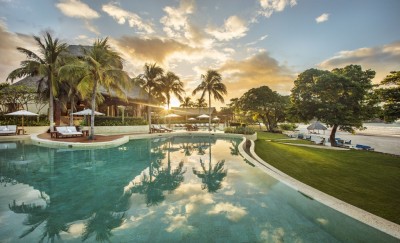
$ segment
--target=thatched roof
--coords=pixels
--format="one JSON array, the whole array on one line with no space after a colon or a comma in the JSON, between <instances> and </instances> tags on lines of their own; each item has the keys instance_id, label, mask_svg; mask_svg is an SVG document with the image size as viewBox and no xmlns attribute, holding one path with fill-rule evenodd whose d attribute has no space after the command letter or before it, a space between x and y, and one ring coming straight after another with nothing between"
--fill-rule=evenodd
<instances>
[{"instance_id":1,"label":"thatched roof","mask_svg":"<svg viewBox=\"0 0 400 243\"><path fill-rule=\"evenodd\" d=\"M315 122L309 126L308 125L307 130L327 130L327 128L318 121Z\"/></svg>"}]
</instances>

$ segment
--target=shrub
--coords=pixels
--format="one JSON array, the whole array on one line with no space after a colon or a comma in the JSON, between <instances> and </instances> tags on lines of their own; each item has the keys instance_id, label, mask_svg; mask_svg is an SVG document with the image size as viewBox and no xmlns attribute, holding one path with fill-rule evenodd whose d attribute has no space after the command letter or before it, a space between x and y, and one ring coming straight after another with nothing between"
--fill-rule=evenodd
<instances>
[{"instance_id":1,"label":"shrub","mask_svg":"<svg viewBox=\"0 0 400 243\"><path fill-rule=\"evenodd\" d=\"M255 130L249 127L229 127L225 128L224 132L226 133L230 133L241 134L250 135L255 133Z\"/></svg>"},{"instance_id":2,"label":"shrub","mask_svg":"<svg viewBox=\"0 0 400 243\"><path fill-rule=\"evenodd\" d=\"M288 131L294 131L298 126L296 124L292 123L284 123L279 125L280 129Z\"/></svg>"},{"instance_id":3,"label":"shrub","mask_svg":"<svg viewBox=\"0 0 400 243\"><path fill-rule=\"evenodd\" d=\"M122 118L120 117L110 117L100 116L96 116L95 119L95 126L129 126L142 125L146 125L148 124L147 121L141 118L137 118L127 117L124 118L124 122L122 122Z\"/></svg>"},{"instance_id":4,"label":"shrub","mask_svg":"<svg viewBox=\"0 0 400 243\"><path fill-rule=\"evenodd\" d=\"M49 126L50 123L48 119L47 115L40 115L39 117L35 116L24 116L24 126ZM22 117L20 116L14 116L0 115L0 124L3 125L15 125L22 126Z\"/></svg>"}]
</instances>

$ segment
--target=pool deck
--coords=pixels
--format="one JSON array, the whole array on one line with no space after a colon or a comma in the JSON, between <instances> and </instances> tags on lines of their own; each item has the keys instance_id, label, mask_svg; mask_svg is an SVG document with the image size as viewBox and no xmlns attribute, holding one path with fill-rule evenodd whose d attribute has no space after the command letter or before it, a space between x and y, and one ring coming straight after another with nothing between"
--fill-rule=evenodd
<instances>
[{"instance_id":1,"label":"pool deck","mask_svg":"<svg viewBox=\"0 0 400 243\"><path fill-rule=\"evenodd\" d=\"M122 145L132 139L154 138L176 136L202 136L215 135L219 137L230 137L243 138L243 140L239 147L239 150L243 157L251 162L268 174L301 193L357 220L388 234L400 239L400 225L394 223L363 210L331 196L307 185L291 177L272 166L258 157L254 150L254 139L251 139L250 154L244 150L244 146L246 139L241 134L227 134L221 131L197 131L193 132L183 131L176 131L169 133L141 133L110 135L102 134L96 135L94 140L89 140L88 137L62 138L51 138L49 134L34 134L28 135L0 136L0 141L4 141L31 140L33 144L49 147L57 148L64 147L80 149L93 149L114 147Z\"/></svg>"}]
</instances>

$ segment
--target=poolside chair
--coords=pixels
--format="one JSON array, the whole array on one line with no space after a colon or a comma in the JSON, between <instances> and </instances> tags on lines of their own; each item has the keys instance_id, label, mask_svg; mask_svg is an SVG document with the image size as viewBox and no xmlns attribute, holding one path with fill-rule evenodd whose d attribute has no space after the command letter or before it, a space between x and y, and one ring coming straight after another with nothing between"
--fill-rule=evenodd
<instances>
[{"instance_id":1,"label":"poolside chair","mask_svg":"<svg viewBox=\"0 0 400 243\"><path fill-rule=\"evenodd\" d=\"M15 125L3 125L1 126L0 127L0 135L16 135L17 131L17 126Z\"/></svg>"},{"instance_id":2,"label":"poolside chair","mask_svg":"<svg viewBox=\"0 0 400 243\"><path fill-rule=\"evenodd\" d=\"M56 138L76 137L84 136L82 135L84 134L80 131L77 131L76 127L74 126L63 126L61 127L55 127L57 133L56 134Z\"/></svg>"},{"instance_id":3,"label":"poolside chair","mask_svg":"<svg viewBox=\"0 0 400 243\"><path fill-rule=\"evenodd\" d=\"M161 128L159 125L152 125L152 132L162 133L167 131L166 130Z\"/></svg>"},{"instance_id":4,"label":"poolside chair","mask_svg":"<svg viewBox=\"0 0 400 243\"><path fill-rule=\"evenodd\" d=\"M159 127L167 132L172 132L173 130L166 127L162 125L159 125Z\"/></svg>"}]
</instances>

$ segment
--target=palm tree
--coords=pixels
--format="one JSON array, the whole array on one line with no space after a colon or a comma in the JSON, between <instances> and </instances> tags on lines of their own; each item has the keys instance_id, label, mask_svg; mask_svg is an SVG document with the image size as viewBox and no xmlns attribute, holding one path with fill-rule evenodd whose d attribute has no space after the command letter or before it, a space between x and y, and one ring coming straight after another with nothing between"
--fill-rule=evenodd
<instances>
[{"instance_id":1,"label":"palm tree","mask_svg":"<svg viewBox=\"0 0 400 243\"><path fill-rule=\"evenodd\" d=\"M184 92L183 86L184 86L183 82L181 82L179 78L175 73L171 72L166 72L168 73L161 78L160 89L161 93L165 95L165 99L167 103L168 111L170 107L170 104L171 94L173 94L181 101L183 100L182 95Z\"/></svg>"},{"instance_id":2,"label":"palm tree","mask_svg":"<svg viewBox=\"0 0 400 243\"><path fill-rule=\"evenodd\" d=\"M225 84L222 83L222 78L220 74L215 70L208 70L206 74L205 75L201 75L201 80L202 80L198 87L197 86L193 92L193 96L194 95L198 92L202 92L201 98L204 98L206 92L208 92L209 104L209 128L211 128L211 96L213 96L215 100L219 101L224 102L223 96L221 95L225 95L227 94L227 90Z\"/></svg>"},{"instance_id":3,"label":"palm tree","mask_svg":"<svg viewBox=\"0 0 400 243\"><path fill-rule=\"evenodd\" d=\"M199 112L199 116L200 114L200 109L206 107L207 107L207 103L206 103L204 98L198 98L197 100L196 98L196 102L193 105L193 106L198 108Z\"/></svg>"},{"instance_id":4,"label":"palm tree","mask_svg":"<svg viewBox=\"0 0 400 243\"><path fill-rule=\"evenodd\" d=\"M137 79L138 82L141 87L147 92L148 96L148 104L147 108L149 128L151 132L151 100L159 95L160 87L160 80L164 72L164 70L155 63L151 65L146 63L144 67L144 74L139 75Z\"/></svg>"},{"instance_id":5,"label":"palm tree","mask_svg":"<svg viewBox=\"0 0 400 243\"><path fill-rule=\"evenodd\" d=\"M26 55L28 59L21 62L20 67L14 70L8 75L7 80L11 80L12 83L15 79L27 76L34 76L38 75L42 77L39 81L39 87L43 87L46 82L49 92L49 118L51 131L55 130L53 126L54 120L54 97L57 96L58 88L58 84L56 63L63 52L66 52L67 48L67 43L61 43L57 38L53 40L52 35L47 31L44 36L44 42L42 42L41 38L37 36L33 36L39 48L39 55L27 49L21 47L17 47L17 50ZM43 91L38 88L38 92Z\"/></svg>"},{"instance_id":6,"label":"palm tree","mask_svg":"<svg viewBox=\"0 0 400 243\"><path fill-rule=\"evenodd\" d=\"M94 140L94 112L96 108L96 98L100 97L99 86L100 86L106 89L107 91L114 90L119 97L126 97L123 90L130 84L130 80L128 74L122 70L123 66L123 59L117 52L113 51L108 43L108 38L103 39L99 39L95 41L93 47L89 49L83 49L84 54L83 59L62 67L59 73L62 78L68 80L78 80L77 88L80 92L83 98L91 98L91 107L92 111L91 118L91 127L90 138Z\"/></svg>"},{"instance_id":7,"label":"palm tree","mask_svg":"<svg viewBox=\"0 0 400 243\"><path fill-rule=\"evenodd\" d=\"M180 107L184 108L188 108L193 107L194 104L193 103L191 100L191 99L192 98L187 96L182 99ZM187 121L187 112L185 112L185 121Z\"/></svg>"}]
</instances>

